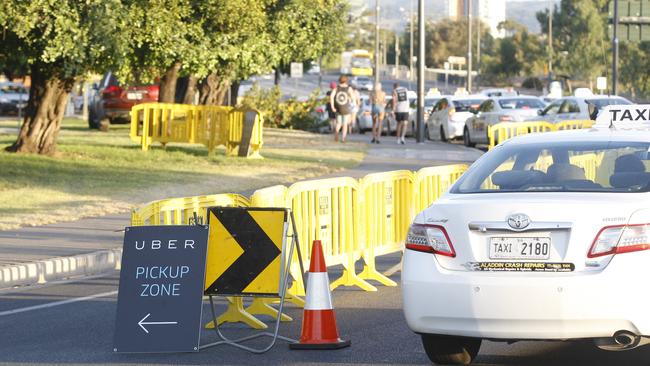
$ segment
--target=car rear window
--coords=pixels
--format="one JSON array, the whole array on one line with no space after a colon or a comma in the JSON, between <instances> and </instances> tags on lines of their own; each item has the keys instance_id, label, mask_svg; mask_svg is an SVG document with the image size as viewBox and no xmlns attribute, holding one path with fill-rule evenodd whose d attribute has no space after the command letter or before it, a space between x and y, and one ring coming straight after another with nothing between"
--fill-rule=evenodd
<instances>
[{"instance_id":1,"label":"car rear window","mask_svg":"<svg viewBox=\"0 0 650 366\"><path fill-rule=\"evenodd\" d=\"M523 98L514 98L510 99L500 99L498 102L502 109L541 109L545 107L545 104L539 100L535 99Z\"/></svg>"},{"instance_id":2,"label":"car rear window","mask_svg":"<svg viewBox=\"0 0 650 366\"><path fill-rule=\"evenodd\" d=\"M453 102L456 112L465 112L470 110L470 108L474 108L475 109L479 107L479 105L484 101L480 99L464 99L462 100L454 100Z\"/></svg>"},{"instance_id":3,"label":"car rear window","mask_svg":"<svg viewBox=\"0 0 650 366\"><path fill-rule=\"evenodd\" d=\"M650 142L591 142L575 141L573 142L562 142L504 145L485 154L452 188L452 193L515 192L650 192Z\"/></svg>"},{"instance_id":4,"label":"car rear window","mask_svg":"<svg viewBox=\"0 0 650 366\"><path fill-rule=\"evenodd\" d=\"M13 85L9 84L7 85L0 85L0 92L5 93L27 93L27 89L22 86L18 85Z\"/></svg>"}]
</instances>

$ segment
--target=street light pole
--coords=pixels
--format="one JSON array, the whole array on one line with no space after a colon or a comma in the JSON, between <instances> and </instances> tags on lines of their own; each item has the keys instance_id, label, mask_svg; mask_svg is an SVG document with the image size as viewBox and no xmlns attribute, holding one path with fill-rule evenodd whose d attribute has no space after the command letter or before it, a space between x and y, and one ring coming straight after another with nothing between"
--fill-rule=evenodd
<instances>
[{"instance_id":1,"label":"street light pole","mask_svg":"<svg viewBox=\"0 0 650 366\"><path fill-rule=\"evenodd\" d=\"M420 143L424 142L424 87L425 79L424 81L425 73L425 27L424 4L424 0L419 0L418 7L418 37L419 39L417 63L418 61L418 77L417 84L418 82L417 115L417 142Z\"/></svg>"},{"instance_id":2,"label":"street light pole","mask_svg":"<svg viewBox=\"0 0 650 366\"><path fill-rule=\"evenodd\" d=\"M471 74L472 70L472 0L467 1L468 21L468 41L467 64L467 92L471 94L472 88L472 78Z\"/></svg>"},{"instance_id":3,"label":"street light pole","mask_svg":"<svg viewBox=\"0 0 650 366\"><path fill-rule=\"evenodd\" d=\"M612 91L614 95L617 95L618 79L618 53L619 49L618 28L619 17L618 16L618 0L614 0L614 8L613 31L613 53L612 76Z\"/></svg>"},{"instance_id":4,"label":"street light pole","mask_svg":"<svg viewBox=\"0 0 650 366\"><path fill-rule=\"evenodd\" d=\"M552 74L553 52L553 42L552 44L553 37L552 28L552 24L554 9L553 1L551 0L549 3L549 7L548 30L548 36L549 58L549 63L548 67L549 77L549 86L552 79Z\"/></svg>"},{"instance_id":5,"label":"street light pole","mask_svg":"<svg viewBox=\"0 0 650 366\"><path fill-rule=\"evenodd\" d=\"M375 0L375 9L376 13L375 22L375 56L374 54L375 62L375 84L380 84L380 71L379 48L379 13L380 9L379 4L379 0Z\"/></svg>"},{"instance_id":6,"label":"street light pole","mask_svg":"<svg viewBox=\"0 0 650 366\"><path fill-rule=\"evenodd\" d=\"M410 40L409 45L410 43L409 58L409 84L414 79L413 55L414 45L413 47L414 39L414 21L413 17L414 13L413 4L413 0L410 0L409 26L410 30ZM411 86L409 85L409 89Z\"/></svg>"}]
</instances>

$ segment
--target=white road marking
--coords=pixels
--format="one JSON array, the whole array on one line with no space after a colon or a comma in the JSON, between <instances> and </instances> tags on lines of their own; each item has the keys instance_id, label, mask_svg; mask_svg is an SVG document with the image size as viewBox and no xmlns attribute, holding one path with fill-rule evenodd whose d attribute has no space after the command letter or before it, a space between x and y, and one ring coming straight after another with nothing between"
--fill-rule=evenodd
<instances>
[{"instance_id":1,"label":"white road marking","mask_svg":"<svg viewBox=\"0 0 650 366\"><path fill-rule=\"evenodd\" d=\"M75 298L59 301L38 305L21 308L10 310L0 312L0 317L3 316L12 315L25 312L47 308L59 306L68 304L73 303L85 301L97 298L110 296L115 295L119 292L115 290L108 292L77 298Z\"/></svg>"}]
</instances>

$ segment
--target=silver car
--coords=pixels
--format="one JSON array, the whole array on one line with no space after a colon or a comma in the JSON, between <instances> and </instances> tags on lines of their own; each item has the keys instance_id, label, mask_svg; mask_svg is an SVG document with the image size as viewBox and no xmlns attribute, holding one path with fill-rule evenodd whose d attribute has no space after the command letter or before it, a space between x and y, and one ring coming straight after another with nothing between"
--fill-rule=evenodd
<instances>
[{"instance_id":1,"label":"silver car","mask_svg":"<svg viewBox=\"0 0 650 366\"><path fill-rule=\"evenodd\" d=\"M372 130L373 123L372 114L372 107L370 103L369 95L360 95L361 105L358 112L356 117L357 119L357 124L359 132L362 133Z\"/></svg>"},{"instance_id":2,"label":"silver car","mask_svg":"<svg viewBox=\"0 0 650 366\"><path fill-rule=\"evenodd\" d=\"M567 120L577 120L590 119L588 103L593 105L600 109L608 105L627 105L633 103L623 97L615 96L594 95L589 97L564 97L553 101L544 109L539 112L537 116L532 117L527 121L543 121L555 123Z\"/></svg>"},{"instance_id":3,"label":"silver car","mask_svg":"<svg viewBox=\"0 0 650 366\"><path fill-rule=\"evenodd\" d=\"M532 96L516 96L514 97L493 97L483 101L477 109L471 109L473 115L466 120L463 135L463 140L466 147L474 146L478 143L488 143L487 131L489 127L501 122L521 122L538 115L538 110L542 110L546 105L540 98Z\"/></svg>"},{"instance_id":4,"label":"silver car","mask_svg":"<svg viewBox=\"0 0 650 366\"><path fill-rule=\"evenodd\" d=\"M477 108L487 97L480 95L468 95L466 96L443 96L435 105L430 114L425 127L425 134L428 139L444 141L458 137L462 137L465 125L465 121L473 115L469 109Z\"/></svg>"},{"instance_id":5,"label":"silver car","mask_svg":"<svg viewBox=\"0 0 650 366\"><path fill-rule=\"evenodd\" d=\"M0 85L0 114L13 113L18 113L19 109L24 109L29 98L28 90L20 83L8 82L2 82Z\"/></svg>"}]
</instances>

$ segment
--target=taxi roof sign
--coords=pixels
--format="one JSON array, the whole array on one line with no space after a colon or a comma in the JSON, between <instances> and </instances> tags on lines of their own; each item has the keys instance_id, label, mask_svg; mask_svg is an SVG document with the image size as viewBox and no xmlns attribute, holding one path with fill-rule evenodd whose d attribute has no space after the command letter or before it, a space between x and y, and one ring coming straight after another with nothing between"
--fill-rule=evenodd
<instances>
[{"instance_id":1,"label":"taxi roof sign","mask_svg":"<svg viewBox=\"0 0 650 366\"><path fill-rule=\"evenodd\" d=\"M650 128L650 104L645 104L643 105L638 104L634 105L612 105L604 107L599 113L594 127L612 127L624 129L639 128Z\"/></svg>"}]
</instances>

